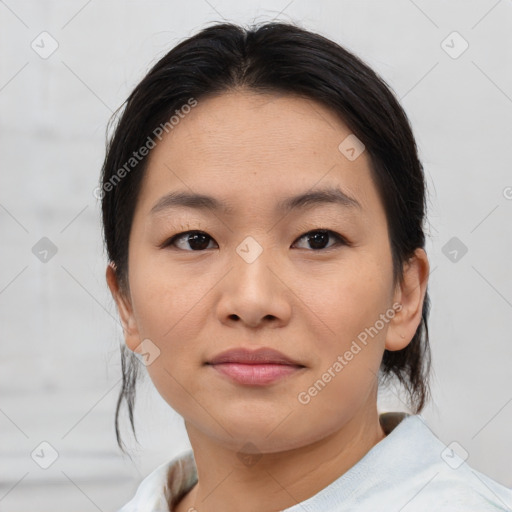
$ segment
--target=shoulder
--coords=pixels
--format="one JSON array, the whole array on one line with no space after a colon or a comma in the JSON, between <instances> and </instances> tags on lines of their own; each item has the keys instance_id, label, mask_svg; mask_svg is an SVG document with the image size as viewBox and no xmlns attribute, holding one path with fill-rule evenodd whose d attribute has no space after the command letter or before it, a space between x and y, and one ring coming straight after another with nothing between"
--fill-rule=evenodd
<instances>
[{"instance_id":1,"label":"shoulder","mask_svg":"<svg viewBox=\"0 0 512 512\"><path fill-rule=\"evenodd\" d=\"M434 471L433 476L430 471L410 482L410 486L404 487L401 512L429 512L433 510L441 512L483 512L512 511L512 491L467 466L468 471L452 474L447 471Z\"/></svg>"},{"instance_id":2,"label":"shoulder","mask_svg":"<svg viewBox=\"0 0 512 512\"><path fill-rule=\"evenodd\" d=\"M389 445L386 451L388 473L386 480L390 487L388 491L383 490L381 497L386 504L385 494L388 499L401 503L397 508L404 512L412 511L421 512L434 510L443 512L454 511L476 512L507 511L512 510L512 490L474 469L470 465L434 434L421 415L413 415L405 418L390 434L387 439Z\"/></svg>"},{"instance_id":3,"label":"shoulder","mask_svg":"<svg viewBox=\"0 0 512 512\"><path fill-rule=\"evenodd\" d=\"M195 462L192 450L175 457L171 460L162 464L155 469L148 475L144 479L139 485L133 498L121 508L117 512L169 512L171 504L175 501L184 493L195 484L197 477Z\"/></svg>"}]
</instances>

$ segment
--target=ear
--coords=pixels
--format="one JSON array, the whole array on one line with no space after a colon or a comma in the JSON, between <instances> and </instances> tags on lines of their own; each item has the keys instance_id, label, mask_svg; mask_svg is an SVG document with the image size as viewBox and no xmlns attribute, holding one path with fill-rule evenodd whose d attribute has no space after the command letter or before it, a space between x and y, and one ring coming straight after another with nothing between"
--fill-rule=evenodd
<instances>
[{"instance_id":1,"label":"ear","mask_svg":"<svg viewBox=\"0 0 512 512\"><path fill-rule=\"evenodd\" d=\"M106 281L117 306L123 328L126 346L131 350L134 351L136 347L140 345L140 338L132 306L128 297L121 291L115 265L113 262L109 262L106 271Z\"/></svg>"},{"instance_id":2,"label":"ear","mask_svg":"<svg viewBox=\"0 0 512 512\"><path fill-rule=\"evenodd\" d=\"M391 319L387 333L385 347L387 350L394 351L403 349L410 343L417 329L421 322L423 305L428 281L430 265L426 253L423 249L417 248L413 256L404 264L404 274L402 282L398 284L394 294L394 303L401 304L402 308L396 308L394 317Z\"/></svg>"}]
</instances>

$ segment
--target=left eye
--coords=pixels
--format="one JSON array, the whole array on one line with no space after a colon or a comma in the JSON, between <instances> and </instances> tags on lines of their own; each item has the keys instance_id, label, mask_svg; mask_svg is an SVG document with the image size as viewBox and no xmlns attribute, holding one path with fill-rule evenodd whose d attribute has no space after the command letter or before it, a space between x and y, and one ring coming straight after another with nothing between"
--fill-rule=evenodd
<instances>
[{"instance_id":1,"label":"left eye","mask_svg":"<svg viewBox=\"0 0 512 512\"><path fill-rule=\"evenodd\" d=\"M301 236L298 240L305 239L311 245L314 250L318 250L325 249L325 246L328 242L330 236L336 239L337 243L327 247L328 249L334 245L348 245L348 242L340 235L330 230L321 229L308 232Z\"/></svg>"},{"instance_id":2,"label":"left eye","mask_svg":"<svg viewBox=\"0 0 512 512\"><path fill-rule=\"evenodd\" d=\"M175 246L181 249L190 251L190 249L186 249L179 246L182 245L178 242L184 242L185 246L188 244L188 247L192 247L192 251L201 251L208 248L209 242L213 240L207 233L201 231L193 230L191 231L183 232L175 235L170 239L162 244L162 247Z\"/></svg>"}]
</instances>

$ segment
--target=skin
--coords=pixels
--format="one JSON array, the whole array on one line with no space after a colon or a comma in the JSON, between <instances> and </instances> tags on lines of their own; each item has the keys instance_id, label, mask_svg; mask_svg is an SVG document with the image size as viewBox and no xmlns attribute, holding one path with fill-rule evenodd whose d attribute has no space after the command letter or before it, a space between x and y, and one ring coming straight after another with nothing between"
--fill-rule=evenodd
<instances>
[{"instance_id":1,"label":"skin","mask_svg":"<svg viewBox=\"0 0 512 512\"><path fill-rule=\"evenodd\" d=\"M393 286L392 263L385 212L370 174L370 159L366 151L351 162L337 148L350 131L331 111L311 100L286 95L260 94L242 89L201 100L152 151L136 208L129 243L129 291L121 291L113 265L107 266L107 282L119 310L127 346L135 352L144 339L150 339L161 352L146 368L159 393L184 419L197 464L199 481L175 507L180 512L194 508L199 512L253 512L282 510L310 497L346 472L385 436L377 417L377 375L384 349L400 350L410 342L420 323L429 270L427 254L420 248L404 267L404 282ZM306 367L268 386L254 387L234 383L203 363L231 347L275 348ZM369 328L397 302L403 306L308 404L302 404L297 398L325 373L365 328ZM327 186L336 186L361 203L361 209L332 204L318 204L284 214L273 210L280 199ZM150 210L160 197L173 190L211 195L233 207L230 213L177 206L150 216ZM201 251L184 236L172 246L158 247L172 236L188 230L200 230L208 235ZM263 252L250 264L235 251L248 235L256 239ZM352 245L338 244L336 237L325 238L320 250L304 235L322 227L344 236ZM253 463L244 464L239 453L258 454Z\"/></svg>"}]
</instances>

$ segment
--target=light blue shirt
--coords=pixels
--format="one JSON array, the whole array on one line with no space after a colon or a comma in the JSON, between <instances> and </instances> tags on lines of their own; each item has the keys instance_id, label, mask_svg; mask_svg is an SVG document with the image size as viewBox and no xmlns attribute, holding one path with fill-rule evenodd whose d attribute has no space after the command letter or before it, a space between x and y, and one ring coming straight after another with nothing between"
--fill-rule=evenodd
<instances>
[{"instance_id":1,"label":"light blue shirt","mask_svg":"<svg viewBox=\"0 0 512 512\"><path fill-rule=\"evenodd\" d=\"M402 416L398 413L380 414L381 423L387 435L350 469L330 484L311 497L281 512L339 512L343 511L378 512L512 512L512 490L470 467L453 449L452 445L447 446L436 437L420 415L408 415ZM172 506L197 483L197 473L193 452L190 450L156 468L139 486L133 499L118 512L168 512L173 510Z\"/></svg>"}]
</instances>

